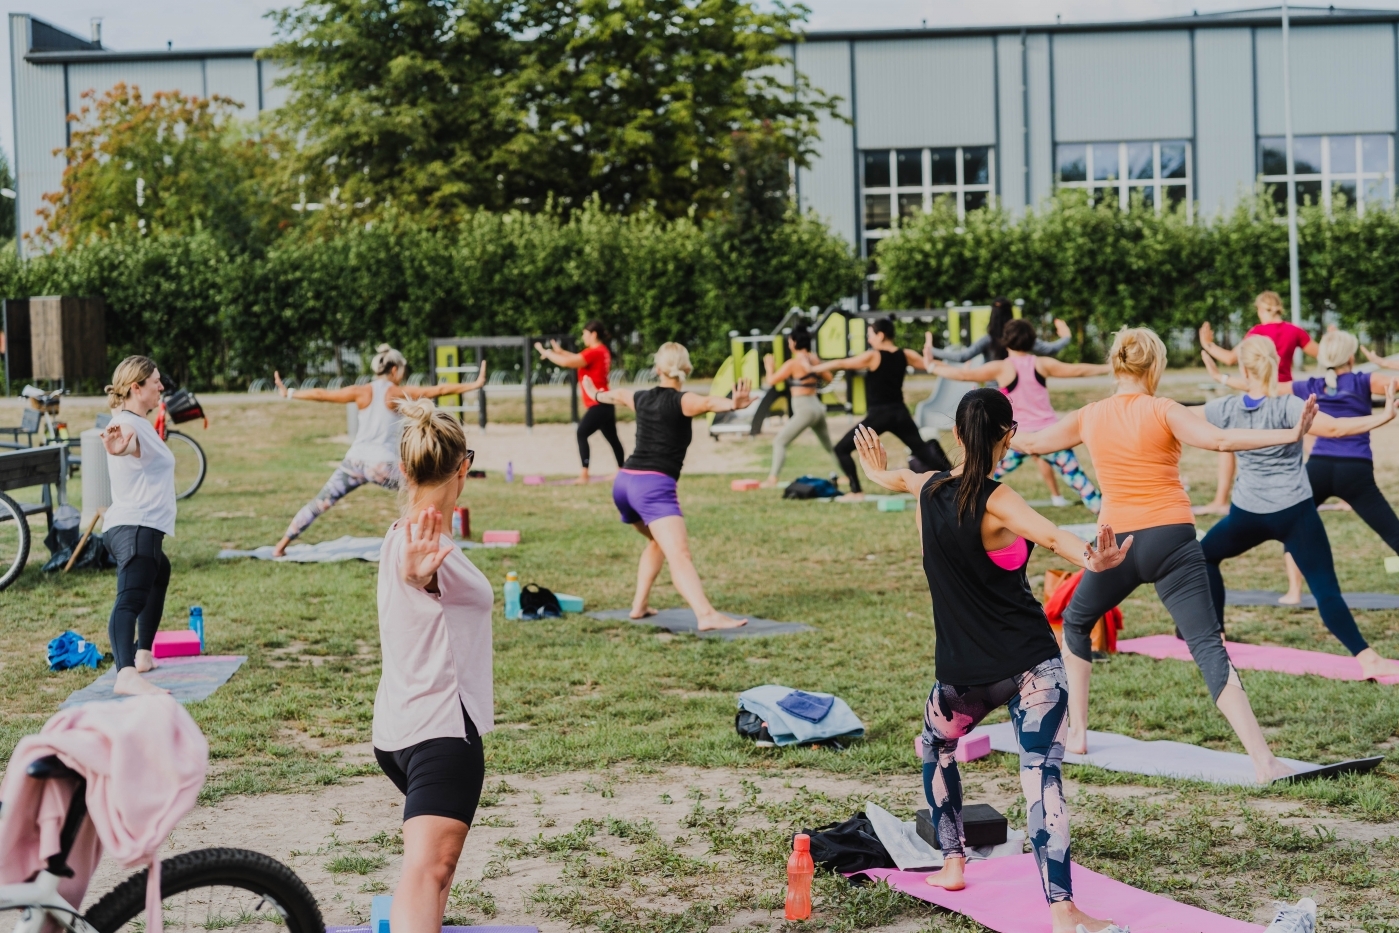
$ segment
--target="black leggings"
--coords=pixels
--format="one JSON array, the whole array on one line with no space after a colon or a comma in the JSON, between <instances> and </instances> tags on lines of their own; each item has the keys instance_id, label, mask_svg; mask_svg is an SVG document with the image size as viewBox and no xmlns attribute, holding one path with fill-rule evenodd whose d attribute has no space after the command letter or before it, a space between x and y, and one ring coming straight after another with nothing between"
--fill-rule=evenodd
<instances>
[{"instance_id":1,"label":"black leggings","mask_svg":"<svg viewBox=\"0 0 1399 933\"><path fill-rule=\"evenodd\" d=\"M144 526L121 525L104 535L106 545L117 562L117 594L109 621L109 639L117 670L133 666L136 649L150 650L161 621L171 570L170 562L162 551L164 532Z\"/></svg>"},{"instance_id":2,"label":"black leggings","mask_svg":"<svg viewBox=\"0 0 1399 933\"><path fill-rule=\"evenodd\" d=\"M1219 565L1222 560L1242 554L1267 540L1280 540L1296 562L1315 598L1324 624L1354 656L1369 647L1343 598L1335 573L1333 557L1324 525L1312 501L1304 500L1286 509L1268 513L1254 513L1232 506L1229 513L1213 526L1202 541L1219 628L1223 630L1225 589Z\"/></svg>"},{"instance_id":3,"label":"black leggings","mask_svg":"<svg viewBox=\"0 0 1399 933\"><path fill-rule=\"evenodd\" d=\"M1380 536L1391 549L1399 554L1399 518L1375 483L1373 461L1369 459L1325 456L1311 456L1306 466L1312 489L1314 504L1320 505L1333 495L1351 506L1359 517Z\"/></svg>"},{"instance_id":4,"label":"black leggings","mask_svg":"<svg viewBox=\"0 0 1399 933\"><path fill-rule=\"evenodd\" d=\"M1081 660L1092 661L1091 632L1098 618L1129 596L1141 584L1154 582L1157 594L1170 613L1216 701L1230 679L1239 682L1225 649L1222 629L1212 600L1205 556L1192 524L1172 524L1116 534L1119 545L1130 533L1135 540L1121 565L1099 573L1085 573L1063 615L1064 647Z\"/></svg>"},{"instance_id":5,"label":"black leggings","mask_svg":"<svg viewBox=\"0 0 1399 933\"><path fill-rule=\"evenodd\" d=\"M600 430L613 451L619 470L626 458L616 429L615 409L613 405L599 403L587 409L577 426L577 439L581 464L584 469L589 469L591 459L589 437Z\"/></svg>"},{"instance_id":6,"label":"black leggings","mask_svg":"<svg viewBox=\"0 0 1399 933\"><path fill-rule=\"evenodd\" d=\"M386 751L374 748L376 759L384 773L406 797L403 812L403 821L424 815L439 816L457 820L470 826L474 819L484 784L485 766L482 741L474 724L463 708L466 736L462 738L432 738L400 750Z\"/></svg>"},{"instance_id":7,"label":"black leggings","mask_svg":"<svg viewBox=\"0 0 1399 933\"><path fill-rule=\"evenodd\" d=\"M937 471L950 470L951 464L938 442L923 440L915 423L906 406L902 404L872 405L860 423L877 434L892 433L923 463ZM849 481L851 492L862 492L855 462L852 455L855 449L855 428L852 428L835 446L836 457Z\"/></svg>"}]
</instances>

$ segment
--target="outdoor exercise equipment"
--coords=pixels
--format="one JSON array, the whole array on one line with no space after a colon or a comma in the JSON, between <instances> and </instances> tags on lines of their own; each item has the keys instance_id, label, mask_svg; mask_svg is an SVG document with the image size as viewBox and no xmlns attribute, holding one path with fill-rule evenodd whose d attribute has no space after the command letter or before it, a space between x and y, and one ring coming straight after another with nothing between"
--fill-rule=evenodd
<instances>
[{"instance_id":1,"label":"outdoor exercise equipment","mask_svg":"<svg viewBox=\"0 0 1399 933\"><path fill-rule=\"evenodd\" d=\"M488 350L492 348L519 349L522 353L521 384L510 384L496 381L497 375L503 375L502 370L493 374L488 385L476 391L477 401L476 405L466 405L461 395L443 396L436 400L438 407L455 413L464 423L467 413L477 413L480 428L485 429L487 425L487 393L523 393L525 408L525 422L528 429L533 428L534 343L556 340L570 353L576 350L574 338L566 334L551 335L498 337L453 337L432 339L429 343L429 371L434 373L437 385L476 376ZM571 421L577 423L579 419L578 378L576 370L568 370L565 377L570 387ZM465 349L474 351L474 364L462 362Z\"/></svg>"}]
</instances>

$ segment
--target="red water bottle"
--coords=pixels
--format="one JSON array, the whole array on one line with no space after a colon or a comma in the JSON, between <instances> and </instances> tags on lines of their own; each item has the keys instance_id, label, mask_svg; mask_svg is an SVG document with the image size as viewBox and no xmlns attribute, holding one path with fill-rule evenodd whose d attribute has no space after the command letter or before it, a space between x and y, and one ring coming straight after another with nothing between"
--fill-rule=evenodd
<instances>
[{"instance_id":1,"label":"red water bottle","mask_svg":"<svg viewBox=\"0 0 1399 933\"><path fill-rule=\"evenodd\" d=\"M810 852L810 837L806 834L796 834L793 843L793 851L788 863L788 887L785 908L785 919L789 921L808 920L811 914L811 887L814 874L814 865Z\"/></svg>"}]
</instances>

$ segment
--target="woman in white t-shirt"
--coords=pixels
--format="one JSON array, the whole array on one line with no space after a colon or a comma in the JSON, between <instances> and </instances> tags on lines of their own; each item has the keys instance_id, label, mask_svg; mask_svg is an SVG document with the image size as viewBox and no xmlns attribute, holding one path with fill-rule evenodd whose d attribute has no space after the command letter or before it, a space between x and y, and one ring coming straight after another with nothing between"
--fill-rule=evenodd
<instances>
[{"instance_id":1,"label":"woman in white t-shirt","mask_svg":"<svg viewBox=\"0 0 1399 933\"><path fill-rule=\"evenodd\" d=\"M140 676L155 667L151 648L162 617L171 568L162 548L163 538L174 534L176 516L175 457L147 419L147 414L158 406L164 387L154 361L140 355L124 359L115 370L112 384L106 387L112 410L112 420L102 433L111 481L112 502L104 516L104 541L117 562L117 595L109 621L109 639L118 672L114 692L120 694L166 693Z\"/></svg>"}]
</instances>

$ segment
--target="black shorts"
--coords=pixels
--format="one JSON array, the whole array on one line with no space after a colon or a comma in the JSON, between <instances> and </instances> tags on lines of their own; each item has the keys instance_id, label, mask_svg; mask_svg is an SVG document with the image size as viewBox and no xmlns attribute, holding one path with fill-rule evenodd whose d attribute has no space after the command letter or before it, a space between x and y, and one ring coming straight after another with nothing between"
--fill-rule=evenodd
<instances>
[{"instance_id":1,"label":"black shorts","mask_svg":"<svg viewBox=\"0 0 1399 933\"><path fill-rule=\"evenodd\" d=\"M417 816L430 815L456 819L470 826L479 802L485 778L484 754L481 739L472 721L463 711L467 738L434 738L390 753L374 748L375 756L382 770L406 797L403 815L405 821Z\"/></svg>"}]
</instances>

